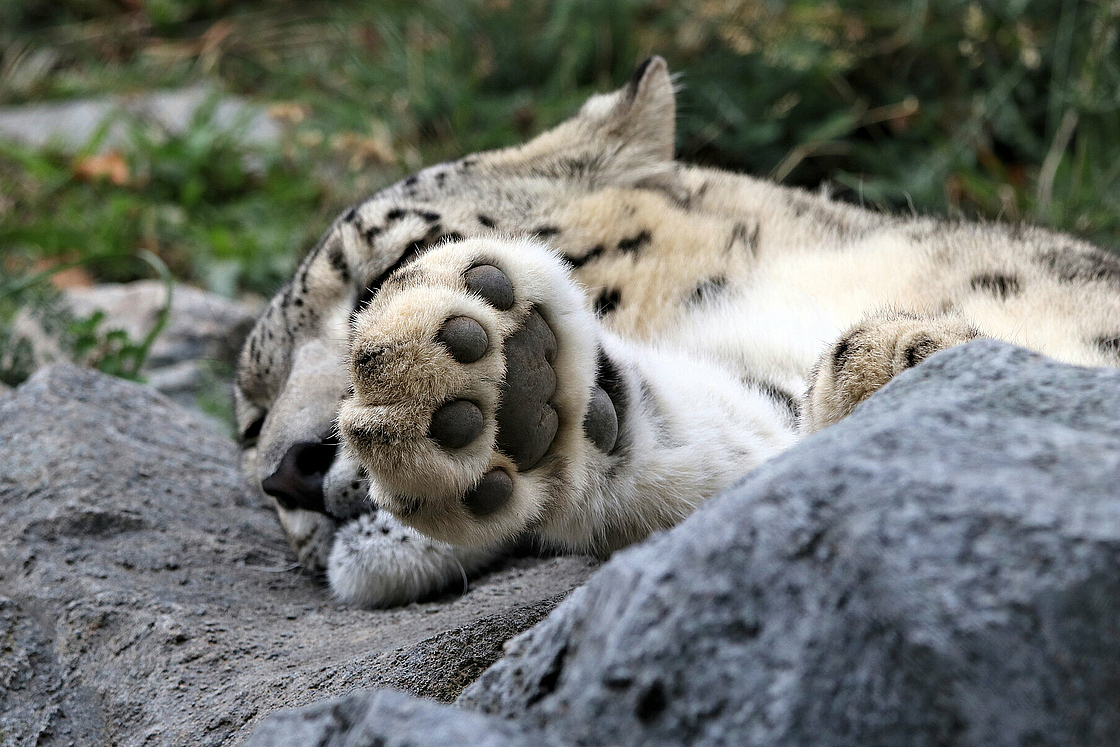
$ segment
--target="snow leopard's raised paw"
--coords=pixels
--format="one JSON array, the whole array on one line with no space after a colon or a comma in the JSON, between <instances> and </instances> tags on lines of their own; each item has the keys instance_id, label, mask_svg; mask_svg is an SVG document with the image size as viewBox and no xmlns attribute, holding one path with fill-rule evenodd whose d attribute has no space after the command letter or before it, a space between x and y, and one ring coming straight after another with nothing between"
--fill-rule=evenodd
<instances>
[{"instance_id":1,"label":"snow leopard's raised paw","mask_svg":"<svg viewBox=\"0 0 1120 747\"><path fill-rule=\"evenodd\" d=\"M819 359L810 376L810 384L802 406L801 431L807 435L845 418L856 406L901 372L916 365L937 351L974 340L982 335L976 328L959 318L950 315L933 317L914 313L893 311L871 315L842 335Z\"/></svg>"},{"instance_id":2,"label":"snow leopard's raised paw","mask_svg":"<svg viewBox=\"0 0 1120 747\"><path fill-rule=\"evenodd\" d=\"M475 239L445 245L427 252L389 277L369 305L355 317L350 346L350 371L354 393L341 407L338 424L346 443L373 478L372 495L380 506L426 534L455 544L478 545L506 539L542 520L558 481L589 443L609 452L617 435L617 417L610 400L595 396L596 352L595 323L561 259L534 242Z\"/></svg>"}]
</instances>

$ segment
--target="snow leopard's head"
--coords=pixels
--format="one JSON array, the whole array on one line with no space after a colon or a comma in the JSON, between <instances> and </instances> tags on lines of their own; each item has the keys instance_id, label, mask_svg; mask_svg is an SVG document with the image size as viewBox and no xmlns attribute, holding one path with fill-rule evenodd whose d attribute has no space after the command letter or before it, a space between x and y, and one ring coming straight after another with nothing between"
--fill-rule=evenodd
<instances>
[{"instance_id":1,"label":"snow leopard's head","mask_svg":"<svg viewBox=\"0 0 1120 747\"><path fill-rule=\"evenodd\" d=\"M579 235L564 234L563 209L574 201L605 189L673 189L674 92L664 60L655 56L642 63L625 86L611 93L591 97L574 117L521 146L478 154L428 168L382 191L341 214L301 264L294 277L273 298L243 347L236 379L236 408L246 476L273 498L292 547L306 569L326 570L337 530L376 509L368 499L368 477L338 438L335 421L340 404L351 393L346 362L352 316L374 296L387 276L433 245L482 235L535 236L566 252L568 246L586 250Z\"/></svg>"}]
</instances>

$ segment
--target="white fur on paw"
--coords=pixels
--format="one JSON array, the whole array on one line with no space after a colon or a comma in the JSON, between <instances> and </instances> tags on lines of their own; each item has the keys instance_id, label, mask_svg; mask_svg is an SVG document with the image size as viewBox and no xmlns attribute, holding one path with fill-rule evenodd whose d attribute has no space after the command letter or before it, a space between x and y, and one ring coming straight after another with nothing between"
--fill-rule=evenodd
<instances>
[{"instance_id":1,"label":"white fur on paw","mask_svg":"<svg viewBox=\"0 0 1120 747\"><path fill-rule=\"evenodd\" d=\"M981 337L980 331L957 316L945 315L935 317L900 311L886 311L868 316L859 324L849 329L819 359L810 377L810 386L802 405L802 434L815 432L844 418L859 404L901 372L918 364L934 352Z\"/></svg>"},{"instance_id":2,"label":"white fur on paw","mask_svg":"<svg viewBox=\"0 0 1120 747\"><path fill-rule=\"evenodd\" d=\"M327 566L327 574L332 591L343 602L367 608L377 608L405 604L444 589L454 587L461 579L465 589L467 579L500 555L500 549L458 548L428 538L401 523L385 512L361 516L338 529Z\"/></svg>"}]
</instances>

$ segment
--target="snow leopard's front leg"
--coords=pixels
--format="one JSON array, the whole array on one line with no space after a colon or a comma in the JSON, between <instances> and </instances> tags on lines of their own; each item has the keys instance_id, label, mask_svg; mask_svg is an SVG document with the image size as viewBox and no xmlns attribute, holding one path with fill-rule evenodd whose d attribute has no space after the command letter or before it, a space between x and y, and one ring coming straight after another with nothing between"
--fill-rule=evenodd
<instances>
[{"instance_id":1,"label":"snow leopard's front leg","mask_svg":"<svg viewBox=\"0 0 1120 747\"><path fill-rule=\"evenodd\" d=\"M860 403L901 372L916 365L937 351L974 340L982 336L980 331L966 320L954 315L932 316L896 310L871 314L843 334L818 360L809 377L809 386L802 403L801 431L805 436L834 423L847 416Z\"/></svg>"},{"instance_id":2,"label":"snow leopard's front leg","mask_svg":"<svg viewBox=\"0 0 1120 747\"><path fill-rule=\"evenodd\" d=\"M678 522L703 500L792 441L792 433L770 398L749 390L717 366L630 342L608 333L587 308L586 298L559 257L535 242L487 239L457 242L432 250L391 276L352 327L350 367L354 393L340 409L339 424L346 446L372 475L371 493L379 505L427 535L455 544L481 546L501 541L528 529L568 547L606 552Z\"/></svg>"}]
</instances>

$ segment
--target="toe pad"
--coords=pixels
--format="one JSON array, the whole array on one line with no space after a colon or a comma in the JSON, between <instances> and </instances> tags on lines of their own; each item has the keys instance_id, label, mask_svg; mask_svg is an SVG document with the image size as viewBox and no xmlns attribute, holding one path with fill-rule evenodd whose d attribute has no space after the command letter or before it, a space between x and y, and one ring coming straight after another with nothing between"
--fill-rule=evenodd
<instances>
[{"instance_id":1,"label":"toe pad","mask_svg":"<svg viewBox=\"0 0 1120 747\"><path fill-rule=\"evenodd\" d=\"M429 436L442 447L450 449L461 448L475 440L483 430L484 418L478 406L468 400L456 400L440 407L433 413L429 431Z\"/></svg>"},{"instance_id":2,"label":"toe pad","mask_svg":"<svg viewBox=\"0 0 1120 747\"><path fill-rule=\"evenodd\" d=\"M602 452L608 454L612 451L616 443L618 434L618 421L616 409L607 392L601 387L597 385L592 387L589 406L583 425L585 433L590 441Z\"/></svg>"},{"instance_id":3,"label":"toe pad","mask_svg":"<svg viewBox=\"0 0 1120 747\"><path fill-rule=\"evenodd\" d=\"M484 355L488 346L488 337L484 328L475 320L465 316L459 316L448 319L441 328L437 335L437 341L446 347L457 362L461 364L474 363Z\"/></svg>"},{"instance_id":4,"label":"toe pad","mask_svg":"<svg viewBox=\"0 0 1120 747\"><path fill-rule=\"evenodd\" d=\"M487 264L481 264L467 270L463 277L467 288L480 296L497 309L505 311L513 307L515 299L513 286L508 277L497 267Z\"/></svg>"},{"instance_id":5,"label":"toe pad","mask_svg":"<svg viewBox=\"0 0 1120 747\"><path fill-rule=\"evenodd\" d=\"M513 492L513 484L511 476L504 469L494 469L487 473L476 486L466 493L463 499L463 503L472 514L479 517L488 515L498 510L507 503Z\"/></svg>"}]
</instances>

